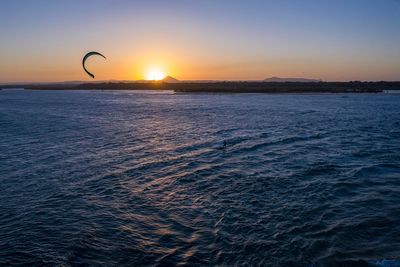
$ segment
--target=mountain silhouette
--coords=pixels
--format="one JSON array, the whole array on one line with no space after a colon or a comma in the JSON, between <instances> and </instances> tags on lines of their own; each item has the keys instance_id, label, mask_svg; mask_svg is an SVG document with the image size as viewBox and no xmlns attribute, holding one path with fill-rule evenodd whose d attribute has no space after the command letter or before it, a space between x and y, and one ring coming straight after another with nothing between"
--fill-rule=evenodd
<instances>
[{"instance_id":1,"label":"mountain silhouette","mask_svg":"<svg viewBox=\"0 0 400 267\"><path fill-rule=\"evenodd\" d=\"M170 76L166 76L162 81L166 83L179 83L180 81Z\"/></svg>"},{"instance_id":2,"label":"mountain silhouette","mask_svg":"<svg viewBox=\"0 0 400 267\"><path fill-rule=\"evenodd\" d=\"M272 77L264 80L266 82L302 82L306 83L315 82L321 82L322 80L313 79L301 78L284 78L276 77Z\"/></svg>"}]
</instances>

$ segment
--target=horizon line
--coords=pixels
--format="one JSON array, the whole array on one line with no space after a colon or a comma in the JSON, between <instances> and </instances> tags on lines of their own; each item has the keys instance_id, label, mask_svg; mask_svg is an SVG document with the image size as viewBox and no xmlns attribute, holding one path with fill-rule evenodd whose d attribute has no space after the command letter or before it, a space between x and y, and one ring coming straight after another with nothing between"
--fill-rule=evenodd
<instances>
[{"instance_id":1,"label":"horizon line","mask_svg":"<svg viewBox=\"0 0 400 267\"><path fill-rule=\"evenodd\" d=\"M270 78L260 80L246 79L240 79L236 80L228 79L204 79L182 80L178 80L178 78L176 83L195 82L202 82L206 83L211 82L258 82L281 83L289 82L298 83L316 83L320 82L327 83L342 83L359 82L363 83L372 82L378 83L379 82L400 82L400 79L396 80L348 80L344 81L332 80L323 80L308 78L287 78L273 77L271 78L290 79L300 79L311 80L309 81L277 81L279 82L272 81L266 81ZM66 83L64 84L73 83L79 84L92 83L114 83L112 82L127 83L134 82L138 83L143 82L141 83L163 82L164 79L158 80L146 80L142 79L136 80L122 80L111 79L107 80L87 81L81 80L53 81L39 81L35 82L31 81L27 82L0 82L0 86L21 85L46 84L55 84Z\"/></svg>"}]
</instances>

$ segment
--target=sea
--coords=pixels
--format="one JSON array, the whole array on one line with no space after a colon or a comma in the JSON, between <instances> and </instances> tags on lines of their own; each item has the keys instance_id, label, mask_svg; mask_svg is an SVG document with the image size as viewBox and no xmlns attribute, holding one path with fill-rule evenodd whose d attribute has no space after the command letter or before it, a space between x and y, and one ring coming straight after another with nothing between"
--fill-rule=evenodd
<instances>
[{"instance_id":1,"label":"sea","mask_svg":"<svg viewBox=\"0 0 400 267\"><path fill-rule=\"evenodd\" d=\"M400 266L400 94L238 94L216 93L175 93L171 91L58 91L4 90L0 93L0 266Z\"/></svg>"}]
</instances>

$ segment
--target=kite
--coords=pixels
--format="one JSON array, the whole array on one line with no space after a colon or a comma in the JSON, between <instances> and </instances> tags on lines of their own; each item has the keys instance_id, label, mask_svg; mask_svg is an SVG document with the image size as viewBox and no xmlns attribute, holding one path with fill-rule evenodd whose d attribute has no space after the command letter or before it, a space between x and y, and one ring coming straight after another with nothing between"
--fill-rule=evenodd
<instances>
[{"instance_id":1,"label":"kite","mask_svg":"<svg viewBox=\"0 0 400 267\"><path fill-rule=\"evenodd\" d=\"M88 53L84 56L84 57L82 61L82 64L83 68L88 75L94 79L96 77L86 69L85 64L86 60L90 57L94 55L97 55L103 57L105 60L106 58L106 57L100 53L98 52L93 51Z\"/></svg>"}]
</instances>

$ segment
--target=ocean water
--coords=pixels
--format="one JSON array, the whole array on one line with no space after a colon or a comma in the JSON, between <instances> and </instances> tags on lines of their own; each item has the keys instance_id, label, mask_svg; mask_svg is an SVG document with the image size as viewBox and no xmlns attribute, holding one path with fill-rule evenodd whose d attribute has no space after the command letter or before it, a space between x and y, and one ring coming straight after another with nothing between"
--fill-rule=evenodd
<instances>
[{"instance_id":1,"label":"ocean water","mask_svg":"<svg viewBox=\"0 0 400 267\"><path fill-rule=\"evenodd\" d=\"M71 91L0 91L0 265L41 266L350 266L399 266L400 250L400 95L372 94L271 95L267 94L175 94L168 92ZM225 149L220 149L224 140L228 143Z\"/></svg>"}]
</instances>

